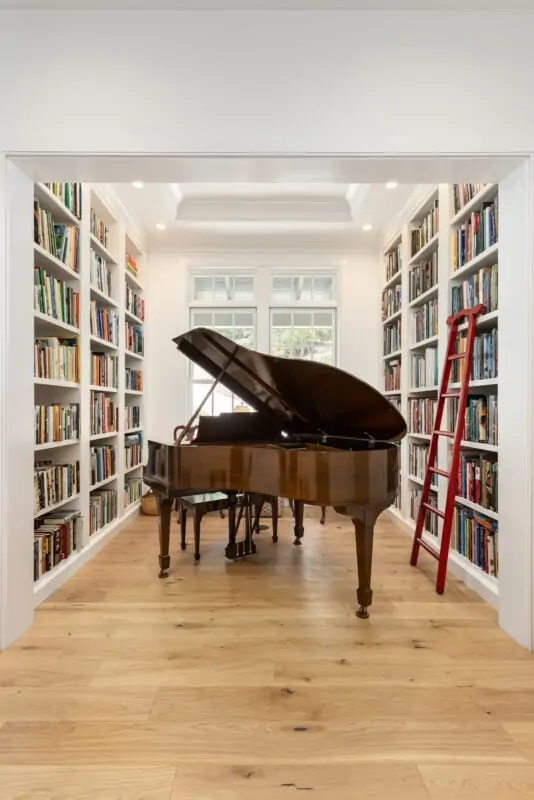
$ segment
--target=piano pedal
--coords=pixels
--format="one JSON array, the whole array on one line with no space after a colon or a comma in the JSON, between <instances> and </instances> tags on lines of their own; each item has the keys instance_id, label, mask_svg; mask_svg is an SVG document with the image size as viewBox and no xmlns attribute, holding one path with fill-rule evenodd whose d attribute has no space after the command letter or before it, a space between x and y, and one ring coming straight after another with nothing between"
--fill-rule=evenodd
<instances>
[{"instance_id":1,"label":"piano pedal","mask_svg":"<svg viewBox=\"0 0 534 800\"><path fill-rule=\"evenodd\" d=\"M240 541L238 542L232 542L228 543L225 549L225 557L230 560L234 560L256 554L256 544L252 541Z\"/></svg>"}]
</instances>

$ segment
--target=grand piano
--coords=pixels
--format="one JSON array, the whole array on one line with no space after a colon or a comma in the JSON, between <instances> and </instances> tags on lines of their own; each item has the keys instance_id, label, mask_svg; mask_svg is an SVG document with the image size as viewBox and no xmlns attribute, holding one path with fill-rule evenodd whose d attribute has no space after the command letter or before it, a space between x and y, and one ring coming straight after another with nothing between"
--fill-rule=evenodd
<instances>
[{"instance_id":1,"label":"grand piano","mask_svg":"<svg viewBox=\"0 0 534 800\"><path fill-rule=\"evenodd\" d=\"M383 395L366 383L339 369L323 363L269 356L239 345L215 331L200 327L177 336L174 340L180 352L213 376L214 383L204 399L204 403L219 382L258 412L247 414L230 413L217 416L198 416L203 403L195 412L178 441L173 443L148 441L148 457L142 480L156 492L159 513L159 577L166 578L171 565L169 553L171 512L175 497L202 491L237 491L292 498L302 509L303 503L333 506L336 511L349 517L354 523L358 572L357 617L367 618L372 599L371 579L374 524L380 513L393 503L398 489L398 443L406 434L406 424L402 415ZM188 427L197 419L198 426L195 439L185 444Z\"/></svg>"}]
</instances>

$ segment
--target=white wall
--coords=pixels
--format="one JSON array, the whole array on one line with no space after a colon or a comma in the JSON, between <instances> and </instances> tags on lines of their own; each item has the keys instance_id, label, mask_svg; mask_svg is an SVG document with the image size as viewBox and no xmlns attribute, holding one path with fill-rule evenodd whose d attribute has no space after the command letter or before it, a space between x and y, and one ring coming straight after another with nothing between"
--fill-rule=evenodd
<instances>
[{"instance_id":1,"label":"white wall","mask_svg":"<svg viewBox=\"0 0 534 800\"><path fill-rule=\"evenodd\" d=\"M0 106L4 111L0 128L0 151L162 152L357 153L403 153L524 152L534 149L534 105L528 102L534 68L533 13L399 12L0 12ZM57 114L57 89L69 101L65 113ZM50 48L60 30L62 47Z\"/></svg>"},{"instance_id":2,"label":"white wall","mask_svg":"<svg viewBox=\"0 0 534 800\"><path fill-rule=\"evenodd\" d=\"M261 264L276 267L338 267L340 305L338 311L339 366L376 386L380 387L380 297L379 293L380 259L378 255L366 254L354 255L345 259L335 258L318 260L313 254L270 254L266 257L259 254L231 253L221 256L186 255L175 253L151 253L148 258L147 333L147 378L146 385L148 408L147 438L162 441L170 440L175 425L184 422L191 411L188 400L188 361L177 350L171 339L189 328L188 275L191 267L210 266L256 267ZM258 349L265 350L269 344L258 342Z\"/></svg>"}]
</instances>

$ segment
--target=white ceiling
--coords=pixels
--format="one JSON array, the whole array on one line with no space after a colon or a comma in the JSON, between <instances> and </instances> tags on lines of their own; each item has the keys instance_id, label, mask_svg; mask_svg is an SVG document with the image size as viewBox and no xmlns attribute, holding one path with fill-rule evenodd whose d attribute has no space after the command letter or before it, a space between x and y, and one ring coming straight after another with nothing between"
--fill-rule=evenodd
<instances>
[{"instance_id":1,"label":"white ceiling","mask_svg":"<svg viewBox=\"0 0 534 800\"><path fill-rule=\"evenodd\" d=\"M341 10L456 10L460 11L497 10L501 11L532 10L532 0L0 0L0 10L107 10L192 10L196 11L209 10L320 10L328 11Z\"/></svg>"},{"instance_id":2,"label":"white ceiling","mask_svg":"<svg viewBox=\"0 0 534 800\"><path fill-rule=\"evenodd\" d=\"M132 219L145 230L148 240L153 248L177 246L186 249L213 249L302 246L305 241L308 245L341 248L359 245L377 246L416 188L414 184L402 184L393 189L386 188L385 184L301 183L267 183L229 184L220 183L162 184L146 183L139 189L128 183L111 185ZM372 226L370 230L363 229L367 224ZM164 231L157 227L162 222Z\"/></svg>"}]
</instances>

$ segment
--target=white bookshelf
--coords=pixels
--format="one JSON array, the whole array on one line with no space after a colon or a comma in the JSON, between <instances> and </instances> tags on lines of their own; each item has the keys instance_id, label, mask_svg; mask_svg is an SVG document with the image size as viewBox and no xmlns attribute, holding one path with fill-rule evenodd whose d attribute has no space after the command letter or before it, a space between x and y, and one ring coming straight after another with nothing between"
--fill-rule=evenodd
<instances>
[{"instance_id":1,"label":"white bookshelf","mask_svg":"<svg viewBox=\"0 0 534 800\"><path fill-rule=\"evenodd\" d=\"M403 256L402 276L394 278L403 286L401 316L403 333L400 352L396 354L402 364L400 393L385 392L387 397L398 402L408 424L408 434L401 446L401 478L399 497L390 512L412 536L415 527L416 511L415 499L422 487L424 472L424 459L410 459L410 454L424 456L423 448L428 448L432 426L421 424L415 430L412 422L411 403L427 404L437 399L448 335L446 320L453 310L452 299L453 289L481 274L479 270L486 270L486 280L490 267L498 263L499 243L491 243L459 265L452 261L455 253L453 238L471 216L498 197L498 187L492 184L483 186L459 211L454 208L454 187L450 185L431 186L408 212L401 231L394 239L397 246L400 237ZM475 553L469 558L454 549L457 542L452 534L449 568L490 603L497 605L499 596L499 579L476 564ZM437 202L440 230L432 230L416 249L413 245L411 232L419 227ZM498 393L498 376L479 375L470 381L470 395L489 397ZM436 360L437 380L427 372L425 381L414 381L412 358L417 353ZM500 449L497 443L463 441L462 452L477 457L496 457ZM490 522L498 522L499 513L459 496L456 501L457 509L479 515ZM477 322L477 334L491 336L491 332L498 329L499 310L490 308ZM438 453L438 464L443 470L448 468L452 441L441 436ZM439 508L444 509L448 482L446 478L440 477L431 491ZM425 308L437 316L437 328L417 329L415 319ZM438 522L434 535L427 531L424 536L439 547L442 523L439 518L433 517ZM449 410L445 407L444 426L449 428ZM451 381L451 387L459 387L460 383ZM461 325L460 330L466 330L467 325Z\"/></svg>"},{"instance_id":2,"label":"white bookshelf","mask_svg":"<svg viewBox=\"0 0 534 800\"><path fill-rule=\"evenodd\" d=\"M44 209L52 214L55 223L75 228L78 232L77 272L37 243L33 247L34 264L79 294L79 317L76 324L52 317L41 308L34 308L34 337L58 337L77 341L78 350L78 380L69 380L70 376L34 378L35 404L71 406L79 406L79 431L65 439L35 443L35 461L57 464L79 462L79 482L76 492L60 501L35 510L34 520L43 520L50 512L79 511L82 522L75 549L44 572L33 584L34 605L40 604L104 545L107 540L139 509L139 500L128 502L124 491L125 481L142 474L143 451L139 465L126 467L124 449L125 436L142 434L144 421L143 410L137 425L125 428L125 406L143 405L143 392L126 390L126 368L135 362L136 369L143 369L144 359L126 352L125 323L142 325L144 321L126 308L126 287L133 281L126 274L126 256L135 241L135 252L140 264L140 276L134 280L140 287L144 262L143 249L129 230L120 209L100 187L84 185L81 191L81 213L79 219L45 184L34 184L34 197ZM110 446L114 452L112 474L92 474L91 448ZM115 424L110 427L110 421L93 425L91 410L95 397L116 408ZM115 367L108 379L94 371L94 358L115 359ZM107 323L104 327L95 327L95 314L91 317L92 309ZM116 336L111 336L107 325L115 314ZM100 513L91 515L91 508L101 502ZM95 214L100 223L99 229L94 226Z\"/></svg>"}]
</instances>

